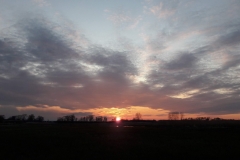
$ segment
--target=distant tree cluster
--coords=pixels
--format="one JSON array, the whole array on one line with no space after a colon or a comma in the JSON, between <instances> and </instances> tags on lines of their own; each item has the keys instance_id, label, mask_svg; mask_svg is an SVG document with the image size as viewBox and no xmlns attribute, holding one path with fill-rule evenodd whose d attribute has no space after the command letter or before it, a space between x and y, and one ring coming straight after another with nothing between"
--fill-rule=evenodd
<instances>
[{"instance_id":1,"label":"distant tree cluster","mask_svg":"<svg viewBox=\"0 0 240 160\"><path fill-rule=\"evenodd\" d=\"M184 113L182 112L169 112L168 117L169 120L183 120L184 116Z\"/></svg>"},{"instance_id":2,"label":"distant tree cluster","mask_svg":"<svg viewBox=\"0 0 240 160\"><path fill-rule=\"evenodd\" d=\"M89 122L93 122L94 120L94 115L90 115L86 116L79 118L79 121Z\"/></svg>"},{"instance_id":3,"label":"distant tree cluster","mask_svg":"<svg viewBox=\"0 0 240 160\"><path fill-rule=\"evenodd\" d=\"M21 115L17 115L9 117L7 120L16 121L26 121L27 119L27 114L23 114Z\"/></svg>"},{"instance_id":4,"label":"distant tree cluster","mask_svg":"<svg viewBox=\"0 0 240 160\"><path fill-rule=\"evenodd\" d=\"M94 119L98 122L106 122L107 121L107 117L102 116L98 116Z\"/></svg>"},{"instance_id":5,"label":"distant tree cluster","mask_svg":"<svg viewBox=\"0 0 240 160\"><path fill-rule=\"evenodd\" d=\"M101 122L107 122L107 117L103 116L96 116L94 119L94 115L90 115L82 117L81 117L78 119L76 118L74 114L70 114L72 115L68 115L61 117L58 118L57 121L62 122L64 121L69 122L77 121L88 122L94 122L92 121Z\"/></svg>"},{"instance_id":6,"label":"distant tree cluster","mask_svg":"<svg viewBox=\"0 0 240 160\"><path fill-rule=\"evenodd\" d=\"M184 113L182 112L169 112L168 117L169 120L193 120L204 121L208 121L212 120L210 121L217 120L226 120L228 119L217 118L219 117L215 118L212 118L212 119L209 117L203 117L189 118L184 118ZM230 119L228 120L232 120L234 119Z\"/></svg>"},{"instance_id":7,"label":"distant tree cluster","mask_svg":"<svg viewBox=\"0 0 240 160\"><path fill-rule=\"evenodd\" d=\"M35 121L42 122L44 121L44 117L43 116L39 116L35 118Z\"/></svg>"},{"instance_id":8,"label":"distant tree cluster","mask_svg":"<svg viewBox=\"0 0 240 160\"><path fill-rule=\"evenodd\" d=\"M28 114L24 114L20 115L10 116L9 118L5 119L5 116L4 115L0 115L0 122L2 122L6 120L6 121L12 121L27 122L42 122L44 121L44 117L42 116L37 116L36 118L34 114L26 115Z\"/></svg>"},{"instance_id":9,"label":"distant tree cluster","mask_svg":"<svg viewBox=\"0 0 240 160\"><path fill-rule=\"evenodd\" d=\"M235 120L233 119L225 119L217 117L216 118L204 117L198 117L194 118L187 118L183 120L192 120L205 121L215 121L228 120Z\"/></svg>"},{"instance_id":10,"label":"distant tree cluster","mask_svg":"<svg viewBox=\"0 0 240 160\"><path fill-rule=\"evenodd\" d=\"M208 121L210 120L210 117L198 117L194 118L187 118L183 120L195 120Z\"/></svg>"},{"instance_id":11,"label":"distant tree cluster","mask_svg":"<svg viewBox=\"0 0 240 160\"><path fill-rule=\"evenodd\" d=\"M72 115L68 115L61 117L58 118L57 121L65 121L70 122L77 121L77 119L73 113Z\"/></svg>"}]
</instances>

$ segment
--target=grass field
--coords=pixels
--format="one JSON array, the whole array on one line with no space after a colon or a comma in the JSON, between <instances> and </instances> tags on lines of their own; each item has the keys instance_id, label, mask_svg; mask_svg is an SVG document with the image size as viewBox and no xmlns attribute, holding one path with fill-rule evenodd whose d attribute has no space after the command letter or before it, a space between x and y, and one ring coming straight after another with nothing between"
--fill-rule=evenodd
<instances>
[{"instance_id":1,"label":"grass field","mask_svg":"<svg viewBox=\"0 0 240 160\"><path fill-rule=\"evenodd\" d=\"M240 130L239 125L232 125L228 124L220 125L197 125L193 124L192 126L180 124L168 123L165 122L161 124L157 123L139 123L133 122L131 123L78 123L74 124L42 123L0 124L0 159L87 159L160 159L171 159L175 158L194 159L239 159L240 155Z\"/></svg>"}]
</instances>

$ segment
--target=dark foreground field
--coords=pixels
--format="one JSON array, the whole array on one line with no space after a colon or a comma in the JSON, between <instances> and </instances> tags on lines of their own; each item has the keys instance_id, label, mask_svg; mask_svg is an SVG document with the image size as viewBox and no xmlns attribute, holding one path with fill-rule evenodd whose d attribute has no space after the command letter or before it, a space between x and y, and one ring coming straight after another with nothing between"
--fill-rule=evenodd
<instances>
[{"instance_id":1,"label":"dark foreground field","mask_svg":"<svg viewBox=\"0 0 240 160\"><path fill-rule=\"evenodd\" d=\"M114 123L88 123L68 124L44 123L0 124L0 159L70 159L137 159L171 159L176 158L181 159L239 159L240 155L240 131L239 124L225 124L221 125L217 124L208 125L204 124L177 124L168 122L160 123L129 123L125 122L120 124Z\"/></svg>"}]
</instances>

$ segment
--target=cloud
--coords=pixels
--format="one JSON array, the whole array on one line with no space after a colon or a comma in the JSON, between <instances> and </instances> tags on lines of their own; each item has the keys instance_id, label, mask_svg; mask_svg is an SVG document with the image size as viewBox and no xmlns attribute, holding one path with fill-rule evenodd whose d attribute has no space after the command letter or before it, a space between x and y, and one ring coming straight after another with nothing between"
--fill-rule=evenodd
<instances>
[{"instance_id":1,"label":"cloud","mask_svg":"<svg viewBox=\"0 0 240 160\"><path fill-rule=\"evenodd\" d=\"M34 15L29 18L23 18L7 30L10 32L1 33L0 44L0 110L6 110L6 113L14 113L33 112L46 115L50 117L71 113L82 115L93 113L95 108L101 116L99 110L116 115L123 109L130 110L136 106L141 107L142 111L148 107L149 112L145 115L151 115L156 109L164 109L163 113L156 113L163 116L169 111L177 111L196 114L200 112L213 114L222 113L229 114L239 112L239 106L240 80L238 74L240 69L239 44L239 22L234 19L228 20L225 16L222 23L215 23L216 16L205 19L210 11L206 13L202 10L194 12L200 20L193 20L192 12L182 12L168 26L164 23L167 18L173 16L177 11L182 9L181 3L177 3L162 1L153 7L151 12L162 19L157 19L156 28L142 34L144 46L134 47L126 51L99 46L88 41L82 33L75 38L77 32L69 23L54 22L44 17ZM132 18L129 13L114 13L109 11L109 17L112 21L131 28L136 28L145 17ZM139 77L146 80L137 81ZM127 46L131 42L125 42ZM118 108L113 110L110 108Z\"/></svg>"},{"instance_id":2,"label":"cloud","mask_svg":"<svg viewBox=\"0 0 240 160\"><path fill-rule=\"evenodd\" d=\"M22 32L24 41L20 48L15 48L13 44L18 42L9 42L5 40L1 40L1 66L2 73L0 81L1 89L1 105L15 105L22 106L42 104L42 105L59 106L66 108L94 108L101 106L111 107L121 104L122 98L118 95L127 92L131 85L130 76L137 74L136 68L127 57L127 53L115 51L99 47L93 45L90 50L83 51L72 48L71 41L55 32L52 25L45 20L36 18L32 21L27 19L16 27Z\"/></svg>"},{"instance_id":3,"label":"cloud","mask_svg":"<svg viewBox=\"0 0 240 160\"><path fill-rule=\"evenodd\" d=\"M219 47L229 46L231 47L235 45L239 45L240 43L240 30L238 29L239 28L240 24L239 25L239 26L238 25L237 30L232 31L229 33L222 35L218 38L214 44L215 45Z\"/></svg>"},{"instance_id":4,"label":"cloud","mask_svg":"<svg viewBox=\"0 0 240 160\"><path fill-rule=\"evenodd\" d=\"M239 102L236 98L239 98L239 77L235 75L239 70L240 63L238 49L238 30L234 30L221 34L213 41L206 46L200 47L190 51L181 51L176 53L174 57L164 61L157 58L159 61L157 69L153 69L148 78L147 82L155 92L154 94L158 94L166 97L164 102L159 102L159 104L164 104L163 108L167 108L171 110L177 110L176 105L183 110L187 109L189 113L197 113L201 112L215 114L219 113L228 114L233 113L233 110L239 111L236 107ZM216 59L221 58L216 56L223 52L228 58L218 64L218 67L211 67ZM174 103L175 100L178 103ZM205 63L209 61L210 63Z\"/></svg>"},{"instance_id":5,"label":"cloud","mask_svg":"<svg viewBox=\"0 0 240 160\"><path fill-rule=\"evenodd\" d=\"M180 70L182 69L194 67L194 66L196 63L197 59L194 55L190 54L183 54L181 55L174 60L166 64L166 68L172 70L172 69L175 70Z\"/></svg>"},{"instance_id":6,"label":"cloud","mask_svg":"<svg viewBox=\"0 0 240 160\"><path fill-rule=\"evenodd\" d=\"M160 18L165 18L169 16L170 16L176 12L172 10L166 10L162 9L163 5L161 2L158 6L153 6L153 7L149 9L153 14Z\"/></svg>"},{"instance_id":7,"label":"cloud","mask_svg":"<svg viewBox=\"0 0 240 160\"><path fill-rule=\"evenodd\" d=\"M109 14L108 19L112 22L113 22L114 25L119 26L123 26L129 29L133 29L137 27L140 22L141 22L142 18L141 16L136 16L130 15L132 14L124 10L121 10L117 12L109 11L110 10L105 10L105 12Z\"/></svg>"},{"instance_id":8,"label":"cloud","mask_svg":"<svg viewBox=\"0 0 240 160\"><path fill-rule=\"evenodd\" d=\"M7 106L0 106L0 110L1 114L4 114L6 118L17 115L25 114L29 115L34 113L36 117L37 116L39 115L44 116L45 120L55 120L59 117L65 116L66 115L73 114L78 118L92 114L92 112L87 112L81 111L76 109L76 110L65 109L58 106L37 105L35 106L26 106L22 107L6 105Z\"/></svg>"},{"instance_id":9,"label":"cloud","mask_svg":"<svg viewBox=\"0 0 240 160\"><path fill-rule=\"evenodd\" d=\"M161 18L167 18L175 14L177 7L179 3L179 1L177 0L173 1L163 1L156 5L150 6L152 7L147 8L149 12L156 16L156 17Z\"/></svg>"},{"instance_id":10,"label":"cloud","mask_svg":"<svg viewBox=\"0 0 240 160\"><path fill-rule=\"evenodd\" d=\"M37 4L37 5L41 7L48 6L51 4L45 0L33 0L33 2Z\"/></svg>"}]
</instances>

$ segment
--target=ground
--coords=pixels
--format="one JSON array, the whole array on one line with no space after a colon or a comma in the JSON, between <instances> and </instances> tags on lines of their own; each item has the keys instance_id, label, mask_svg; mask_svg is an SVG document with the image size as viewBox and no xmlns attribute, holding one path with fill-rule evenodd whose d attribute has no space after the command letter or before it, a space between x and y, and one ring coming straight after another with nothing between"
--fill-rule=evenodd
<instances>
[{"instance_id":1,"label":"ground","mask_svg":"<svg viewBox=\"0 0 240 160\"><path fill-rule=\"evenodd\" d=\"M25 123L17 124L13 123L7 124L0 124L0 159L87 159L141 159L145 158L169 159L177 158L192 159L231 159L239 157L240 131L239 123L229 124L222 123L222 125L216 124L207 125L204 123L197 123L189 122L180 124L172 122L165 122L161 123L155 122L142 123L134 122L123 122L121 123L39 123Z\"/></svg>"}]
</instances>

